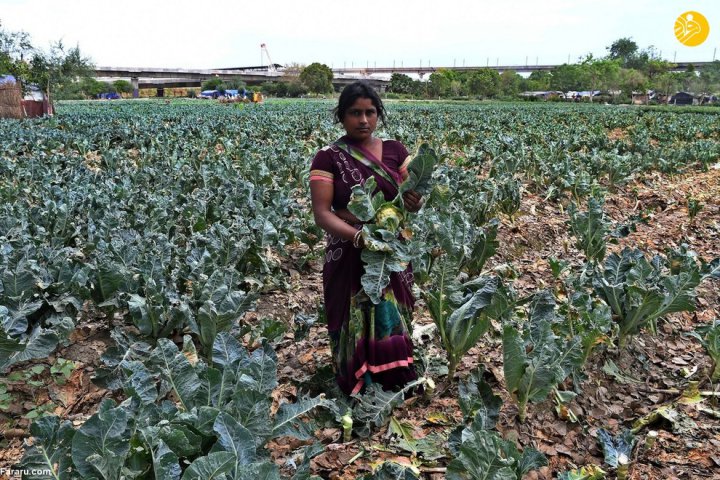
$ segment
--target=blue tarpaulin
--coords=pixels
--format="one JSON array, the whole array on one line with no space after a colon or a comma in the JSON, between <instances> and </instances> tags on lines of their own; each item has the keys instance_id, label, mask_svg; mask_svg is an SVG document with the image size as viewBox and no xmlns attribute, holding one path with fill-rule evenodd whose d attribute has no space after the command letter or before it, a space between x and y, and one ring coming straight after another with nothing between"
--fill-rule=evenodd
<instances>
[{"instance_id":1,"label":"blue tarpaulin","mask_svg":"<svg viewBox=\"0 0 720 480\"><path fill-rule=\"evenodd\" d=\"M13 84L17 83L17 82L14 76L10 75L0 75L0 85L7 84Z\"/></svg>"}]
</instances>

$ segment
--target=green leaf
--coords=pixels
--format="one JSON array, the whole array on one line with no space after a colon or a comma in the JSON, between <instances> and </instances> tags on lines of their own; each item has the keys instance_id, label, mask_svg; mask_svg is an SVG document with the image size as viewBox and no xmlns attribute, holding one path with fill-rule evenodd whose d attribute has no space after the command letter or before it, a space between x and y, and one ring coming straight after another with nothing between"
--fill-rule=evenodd
<instances>
[{"instance_id":1,"label":"green leaf","mask_svg":"<svg viewBox=\"0 0 720 480\"><path fill-rule=\"evenodd\" d=\"M31 298L37 288L36 285L39 280L33 272L25 268L21 262L14 271L7 269L0 275L0 279L2 296L12 300L16 306L24 300Z\"/></svg>"},{"instance_id":2,"label":"green leaf","mask_svg":"<svg viewBox=\"0 0 720 480\"><path fill-rule=\"evenodd\" d=\"M364 249L361 254L361 258L365 265L365 272L361 278L362 288L374 304L379 304L384 290L389 285L391 272L403 272L408 264L399 260L389 253L372 251Z\"/></svg>"},{"instance_id":3,"label":"green leaf","mask_svg":"<svg viewBox=\"0 0 720 480\"><path fill-rule=\"evenodd\" d=\"M564 323L555 313L555 301L549 293L542 292L534 296L530 307L529 320L525 325L521 341L519 335L511 325L505 325L503 333L503 353L506 382L509 391L517 396L520 422L525 420L525 406L528 401L543 401L553 389L582 365L584 361L582 344L580 338L565 339L555 335L552 330L553 323Z\"/></svg>"},{"instance_id":4,"label":"green leaf","mask_svg":"<svg viewBox=\"0 0 720 480\"><path fill-rule=\"evenodd\" d=\"M30 432L34 439L32 446L27 449L20 463L20 468L29 472L34 471L52 471L52 478L63 480L70 478L69 470L72 464L71 450L72 442L75 431L69 421L62 421L56 416L44 416L31 423ZM46 475L23 474L23 478L34 480L47 479Z\"/></svg>"},{"instance_id":5,"label":"green leaf","mask_svg":"<svg viewBox=\"0 0 720 480\"><path fill-rule=\"evenodd\" d=\"M492 219L485 228L478 229L475 237L472 243L472 249L467 262L466 267L469 275L474 276L479 275L482 271L488 259L492 257L496 252L499 246L497 238L499 223L497 219Z\"/></svg>"},{"instance_id":6,"label":"green leaf","mask_svg":"<svg viewBox=\"0 0 720 480\"><path fill-rule=\"evenodd\" d=\"M502 404L501 398L493 393L491 387L483 378L484 367L480 366L470 372L466 380L458 385L458 400L460 408L466 421L472 419L479 429L492 429L497 422Z\"/></svg>"},{"instance_id":7,"label":"green leaf","mask_svg":"<svg viewBox=\"0 0 720 480\"><path fill-rule=\"evenodd\" d=\"M572 203L568 209L570 216L570 224L572 232L576 239L578 249L584 252L588 261L597 262L601 262L605 256L606 250L606 241L608 233L608 223L605 218L603 207L604 200L592 197L588 201L588 210L585 212L578 212L577 207Z\"/></svg>"},{"instance_id":8,"label":"green leaf","mask_svg":"<svg viewBox=\"0 0 720 480\"><path fill-rule=\"evenodd\" d=\"M228 478L226 474L232 471L235 464L236 458L234 454L229 452L213 452L206 456L195 459L185 471L181 480L224 480Z\"/></svg>"},{"instance_id":9,"label":"green leaf","mask_svg":"<svg viewBox=\"0 0 720 480\"><path fill-rule=\"evenodd\" d=\"M155 380L152 376L151 373L141 361L130 361L124 363L123 366L130 374L125 385L125 390L128 395L137 397L143 404L148 404L153 403L157 400L158 392L155 384Z\"/></svg>"},{"instance_id":10,"label":"green leaf","mask_svg":"<svg viewBox=\"0 0 720 480\"><path fill-rule=\"evenodd\" d=\"M201 453L201 445L202 437L195 431L186 425L176 424L169 424L161 427L158 432L157 436L166 443L169 448L179 457L192 457Z\"/></svg>"},{"instance_id":11,"label":"green leaf","mask_svg":"<svg viewBox=\"0 0 720 480\"><path fill-rule=\"evenodd\" d=\"M353 409L353 419L359 423L360 427L356 430L358 434L364 437L369 436L373 427L380 427L386 424L393 409L401 403L404 399L404 393L423 383L425 379L419 379L405 385L404 388L395 392L391 391L384 391L378 383L373 383L367 386L364 394L358 394L353 397L359 401Z\"/></svg>"},{"instance_id":12,"label":"green leaf","mask_svg":"<svg viewBox=\"0 0 720 480\"><path fill-rule=\"evenodd\" d=\"M242 388L251 389L268 395L277 385L277 363L274 354L270 354L269 346L266 347L257 349L251 355L249 360L241 363L237 372L238 385L242 386Z\"/></svg>"},{"instance_id":13,"label":"green leaf","mask_svg":"<svg viewBox=\"0 0 720 480\"><path fill-rule=\"evenodd\" d=\"M281 405L275 417L272 432L272 436L289 436L304 440L312 438L314 427L313 423L306 419L309 414L318 407L333 408L333 404L321 396L313 398L307 397L298 399L296 403L291 404L287 403Z\"/></svg>"},{"instance_id":14,"label":"green leaf","mask_svg":"<svg viewBox=\"0 0 720 480\"><path fill-rule=\"evenodd\" d=\"M509 391L513 392L518 390L528 362L525 351L524 345L519 333L515 327L511 325L505 325L503 331L503 366L506 385Z\"/></svg>"},{"instance_id":15,"label":"green leaf","mask_svg":"<svg viewBox=\"0 0 720 480\"><path fill-rule=\"evenodd\" d=\"M678 275L663 279L661 283L665 291L665 296L660 307L657 311L653 312L651 318L660 318L670 313L695 310L695 288L700 284L700 276L696 270L691 272L682 272Z\"/></svg>"},{"instance_id":16,"label":"green leaf","mask_svg":"<svg viewBox=\"0 0 720 480\"><path fill-rule=\"evenodd\" d=\"M129 414L124 407L115 407L113 400L104 400L101 404L98 412L87 420L78 430L72 438L72 459L76 470L84 478L91 478L98 475L107 480L119 480L122 468L130 449L130 431L128 427Z\"/></svg>"},{"instance_id":17,"label":"green leaf","mask_svg":"<svg viewBox=\"0 0 720 480\"><path fill-rule=\"evenodd\" d=\"M292 478L292 480L311 480L312 477L311 472L311 460L325 451L325 446L321 443L314 443L304 448L303 459Z\"/></svg>"},{"instance_id":18,"label":"green leaf","mask_svg":"<svg viewBox=\"0 0 720 480\"><path fill-rule=\"evenodd\" d=\"M490 305L497 288L497 278L486 278L485 284L479 289L471 293L469 298L461 305L454 310L446 320L445 333L448 344L446 348L451 349L454 357L460 357L476 344L480 336L486 332L489 326L489 318L480 316L481 311Z\"/></svg>"},{"instance_id":19,"label":"green leaf","mask_svg":"<svg viewBox=\"0 0 720 480\"><path fill-rule=\"evenodd\" d=\"M347 208L352 214L362 222L366 222L371 220L375 217L376 211L373 205L373 193L377 186L376 181L373 176L366 180L364 185L357 185L353 186L351 196ZM381 193L379 197L383 197Z\"/></svg>"},{"instance_id":20,"label":"green leaf","mask_svg":"<svg viewBox=\"0 0 720 480\"><path fill-rule=\"evenodd\" d=\"M578 469L574 469L569 471L560 473L557 480L604 480L606 472L596 465L588 465L590 466L585 466Z\"/></svg>"},{"instance_id":21,"label":"green leaf","mask_svg":"<svg viewBox=\"0 0 720 480\"><path fill-rule=\"evenodd\" d=\"M186 357L181 353L173 342L167 339L162 338L158 339L157 346L152 352L150 358L150 367L160 374L163 381L167 382L168 386L176 395L185 410L189 410L194 406L202 391L198 386L202 385L199 377Z\"/></svg>"},{"instance_id":22,"label":"green leaf","mask_svg":"<svg viewBox=\"0 0 720 480\"><path fill-rule=\"evenodd\" d=\"M424 197L429 194L432 188L432 174L434 169L439 162L436 152L426 143L422 143L419 147L415 155L408 165L408 177L400 186L399 193L401 194L407 191L413 190Z\"/></svg>"},{"instance_id":23,"label":"green leaf","mask_svg":"<svg viewBox=\"0 0 720 480\"><path fill-rule=\"evenodd\" d=\"M153 471L155 480L176 480L180 479L181 473L181 469L178 457L162 440L158 440L157 446L153 451Z\"/></svg>"},{"instance_id":24,"label":"green leaf","mask_svg":"<svg viewBox=\"0 0 720 480\"><path fill-rule=\"evenodd\" d=\"M239 480L282 480L278 467L273 463L266 461L259 462L246 466L241 470L240 475L236 477Z\"/></svg>"},{"instance_id":25,"label":"green leaf","mask_svg":"<svg viewBox=\"0 0 720 480\"><path fill-rule=\"evenodd\" d=\"M55 350L59 342L59 338L55 330L43 328L38 324L22 344L6 336L4 331L0 328L0 370L3 370L16 363L28 360L47 357Z\"/></svg>"},{"instance_id":26,"label":"green leaf","mask_svg":"<svg viewBox=\"0 0 720 480\"><path fill-rule=\"evenodd\" d=\"M699 327L694 331L689 334L699 340L712 360L713 366L711 373L711 379L714 381L720 380L720 320L716 320L712 324Z\"/></svg>"},{"instance_id":27,"label":"green leaf","mask_svg":"<svg viewBox=\"0 0 720 480\"><path fill-rule=\"evenodd\" d=\"M508 443L501 439L497 433L489 430L467 429L463 432L462 444L460 446L458 456L447 465L447 480L463 480L468 478L494 480L518 480L515 470L516 458L508 457Z\"/></svg>"},{"instance_id":28,"label":"green leaf","mask_svg":"<svg viewBox=\"0 0 720 480\"><path fill-rule=\"evenodd\" d=\"M270 418L270 412L271 402L267 394L255 390L240 388L233 393L231 409L233 416L246 428L254 435L259 442L270 437L271 437L273 424Z\"/></svg>"},{"instance_id":29,"label":"green leaf","mask_svg":"<svg viewBox=\"0 0 720 480\"><path fill-rule=\"evenodd\" d=\"M548 465L548 460L542 453L531 447L525 447L517 463L516 469L518 478L522 479L527 474L531 471L542 467Z\"/></svg>"},{"instance_id":30,"label":"green leaf","mask_svg":"<svg viewBox=\"0 0 720 480\"><path fill-rule=\"evenodd\" d=\"M118 306L116 294L127 289L127 278L131 275L124 266L113 262L107 263L99 263L96 268L93 278L93 298L99 306L110 305Z\"/></svg>"},{"instance_id":31,"label":"green leaf","mask_svg":"<svg viewBox=\"0 0 720 480\"><path fill-rule=\"evenodd\" d=\"M251 432L241 425L235 419L225 412L221 412L216 418L213 429L218 434L218 445L224 450L233 454L236 459L234 471L239 472L243 466L247 465L254 462L256 458L256 443Z\"/></svg>"}]
</instances>

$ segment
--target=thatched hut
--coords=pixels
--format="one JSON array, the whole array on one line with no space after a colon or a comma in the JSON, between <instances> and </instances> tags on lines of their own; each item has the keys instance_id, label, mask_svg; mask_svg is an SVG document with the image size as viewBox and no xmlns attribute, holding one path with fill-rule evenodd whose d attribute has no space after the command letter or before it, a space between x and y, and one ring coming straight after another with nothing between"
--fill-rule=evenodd
<instances>
[{"instance_id":1,"label":"thatched hut","mask_svg":"<svg viewBox=\"0 0 720 480\"><path fill-rule=\"evenodd\" d=\"M0 77L0 118L7 118L20 119L25 117L25 113L22 104L22 93L20 85L11 77Z\"/></svg>"}]
</instances>

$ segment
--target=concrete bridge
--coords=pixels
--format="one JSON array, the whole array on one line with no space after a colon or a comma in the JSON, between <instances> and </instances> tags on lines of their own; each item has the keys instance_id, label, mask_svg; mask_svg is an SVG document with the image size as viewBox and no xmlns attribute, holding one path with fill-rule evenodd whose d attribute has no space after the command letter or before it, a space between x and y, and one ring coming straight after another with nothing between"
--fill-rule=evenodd
<instances>
[{"instance_id":1,"label":"concrete bridge","mask_svg":"<svg viewBox=\"0 0 720 480\"><path fill-rule=\"evenodd\" d=\"M239 79L249 85L258 85L268 81L281 81L285 80L282 66L278 65L279 69L271 71L266 67L249 67L214 69L179 69L155 68L96 67L95 75L99 80L110 81L121 79L129 79L133 88L133 96L138 97L140 88L155 88L159 90L166 88L191 87L199 88L204 81L214 78L231 79ZM388 80L369 77L365 75L352 73L336 75L332 82L335 87L340 87L361 79L367 80L374 88L384 91L389 83Z\"/></svg>"},{"instance_id":2,"label":"concrete bridge","mask_svg":"<svg viewBox=\"0 0 720 480\"><path fill-rule=\"evenodd\" d=\"M100 79L110 81L121 79L129 79L133 87L133 96L137 97L139 88L156 88L160 91L165 88L188 87L200 87L202 82L213 78L240 79L249 85L256 85L269 81L284 81L284 67L278 64L271 66L257 66L211 69L194 69L99 67L95 68L95 76ZM520 65L451 66L389 67L341 68L332 69L334 76L332 83L336 89L360 79L367 80L374 88L384 91L390 83L386 76L394 73L413 74L421 77L439 70L470 71L488 68L500 72L511 70L518 72L549 71L561 65L527 65ZM673 71L685 71L691 64L697 71L713 62L676 62Z\"/></svg>"}]
</instances>

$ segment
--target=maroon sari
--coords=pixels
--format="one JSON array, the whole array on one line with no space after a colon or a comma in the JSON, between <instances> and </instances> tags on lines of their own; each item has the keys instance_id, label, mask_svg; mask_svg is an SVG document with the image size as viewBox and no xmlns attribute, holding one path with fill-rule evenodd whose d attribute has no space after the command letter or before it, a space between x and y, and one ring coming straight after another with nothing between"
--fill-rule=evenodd
<instances>
[{"instance_id":1,"label":"maroon sari","mask_svg":"<svg viewBox=\"0 0 720 480\"><path fill-rule=\"evenodd\" d=\"M375 382L387 389L399 387L416 378L413 364L412 345L408 332L408 328L414 303L412 292L413 274L410 265L405 271L391 274L390 283L380 304L374 305L363 291L360 280L364 270L359 249L354 248L350 242L328 234L323 273L324 299L337 383L346 394L360 393L364 385ZM346 137L342 137L339 141L318 151L312 163L310 181L332 183L334 190L332 209L339 210L347 208L353 186L373 176L386 200L391 200L398 194L398 184L401 180L400 170L409 153L399 141L383 141L382 161Z\"/></svg>"}]
</instances>

